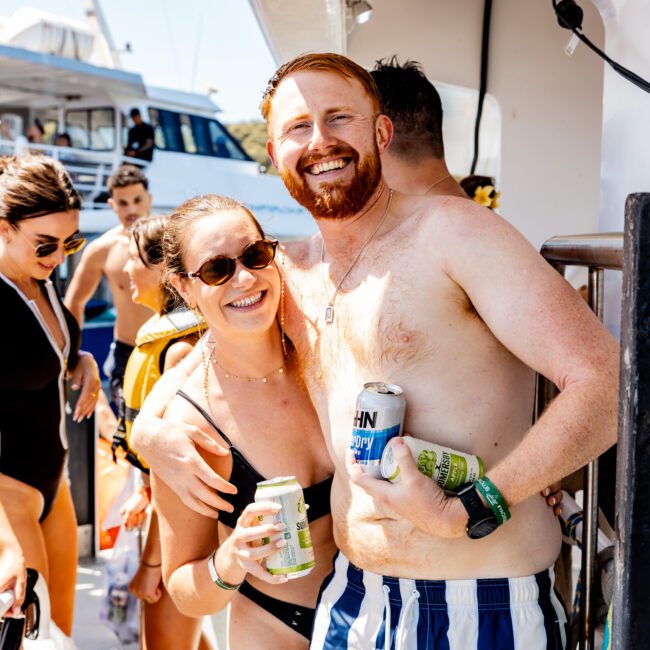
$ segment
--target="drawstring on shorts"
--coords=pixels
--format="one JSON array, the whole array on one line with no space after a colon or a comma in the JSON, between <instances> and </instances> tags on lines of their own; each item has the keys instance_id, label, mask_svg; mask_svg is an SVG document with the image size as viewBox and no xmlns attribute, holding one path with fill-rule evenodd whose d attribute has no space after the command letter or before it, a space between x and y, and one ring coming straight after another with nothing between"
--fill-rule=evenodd
<instances>
[{"instance_id":1,"label":"drawstring on shorts","mask_svg":"<svg viewBox=\"0 0 650 650\"><path fill-rule=\"evenodd\" d=\"M401 612L396 629L395 638L395 650L402 650L406 648L406 644L408 631L408 625L410 621L413 606L416 604L420 596L419 592L413 589ZM387 585L383 585L385 608L385 650L390 650L391 624L391 612L389 596L390 596L390 589Z\"/></svg>"}]
</instances>

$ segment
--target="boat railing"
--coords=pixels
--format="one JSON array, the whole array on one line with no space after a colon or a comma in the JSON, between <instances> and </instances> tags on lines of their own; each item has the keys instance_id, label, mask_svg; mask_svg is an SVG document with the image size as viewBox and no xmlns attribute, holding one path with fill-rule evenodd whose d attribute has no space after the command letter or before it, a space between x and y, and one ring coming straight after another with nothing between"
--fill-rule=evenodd
<instances>
[{"instance_id":1,"label":"boat railing","mask_svg":"<svg viewBox=\"0 0 650 650\"><path fill-rule=\"evenodd\" d=\"M108 195L107 182L109 177L121 164L130 163L145 169L148 162L126 156L117 151L96 151L71 147L31 143L24 137L18 137L15 141L5 140L0 141L0 155L21 155L27 153L41 153L60 161L69 173L74 186L83 198L84 208L105 208Z\"/></svg>"},{"instance_id":2,"label":"boat railing","mask_svg":"<svg viewBox=\"0 0 650 650\"><path fill-rule=\"evenodd\" d=\"M646 480L650 473L650 417L650 338L647 331L650 318L650 194L631 194L625 204L625 232L607 233L552 238L543 245L540 253L563 275L567 266L587 267L588 271L588 303L599 319L603 319L605 270L622 270L623 286L621 329L621 383L619 403L618 444L616 463L615 540L615 584L613 598L613 622L611 632L614 648L650 648L650 627L647 623L647 606L649 602L650 556L647 549L647 540L650 533L650 493ZM580 649L591 650L594 646L595 617L594 612L598 525L599 459L588 463L584 471L583 529L581 579L582 588L578 640ZM549 380L539 375L536 412L538 418L558 390ZM612 477L605 474L602 489L613 490Z\"/></svg>"},{"instance_id":3,"label":"boat railing","mask_svg":"<svg viewBox=\"0 0 650 650\"><path fill-rule=\"evenodd\" d=\"M567 266L587 267L588 271L587 297L589 306L601 321L603 320L604 294L604 270L622 270L623 262L623 232L554 237L546 241L541 249L542 256L563 275ZM594 629L592 612L594 599L593 593L596 575L596 545L598 525L598 470L599 462L597 458L586 466L584 479L582 557L581 576L582 593L580 603L579 642L581 648L593 648ZM538 418L558 392L556 387L545 377L538 375L536 413Z\"/></svg>"}]
</instances>

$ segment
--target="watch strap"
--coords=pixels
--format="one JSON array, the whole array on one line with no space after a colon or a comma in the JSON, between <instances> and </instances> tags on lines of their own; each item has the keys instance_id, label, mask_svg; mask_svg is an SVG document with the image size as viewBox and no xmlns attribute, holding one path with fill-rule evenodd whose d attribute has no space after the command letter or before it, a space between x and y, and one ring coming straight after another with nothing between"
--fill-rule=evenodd
<instances>
[{"instance_id":1,"label":"watch strap","mask_svg":"<svg viewBox=\"0 0 650 650\"><path fill-rule=\"evenodd\" d=\"M466 527L466 532L471 539L476 539L484 537L494 531L498 526L498 521L491 509L485 507L473 483L469 483L459 489L457 494L468 514L468 521Z\"/></svg>"}]
</instances>

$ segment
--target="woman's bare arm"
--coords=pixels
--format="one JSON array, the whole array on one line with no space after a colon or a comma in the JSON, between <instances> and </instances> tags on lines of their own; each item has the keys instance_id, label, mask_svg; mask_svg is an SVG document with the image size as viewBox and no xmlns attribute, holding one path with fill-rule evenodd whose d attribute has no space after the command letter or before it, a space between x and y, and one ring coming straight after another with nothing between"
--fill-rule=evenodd
<instances>
[{"instance_id":1,"label":"woman's bare arm","mask_svg":"<svg viewBox=\"0 0 650 650\"><path fill-rule=\"evenodd\" d=\"M214 455L227 455L229 451L196 426L180 421L163 421L162 416L178 390L201 362L200 343L175 367L164 373L146 399L133 425L130 443L140 456L144 458L155 474L168 485L172 485L183 503L200 514L217 518L219 509L231 510L230 505L216 494L215 490L227 493L235 493L236 489L212 470L197 451L197 446Z\"/></svg>"},{"instance_id":2,"label":"woman's bare arm","mask_svg":"<svg viewBox=\"0 0 650 650\"><path fill-rule=\"evenodd\" d=\"M232 585L241 583L249 572L266 581L275 584L285 582L287 578L270 575L257 561L278 550L277 543L253 547L250 542L258 542L264 537L276 535L279 531L277 525L259 525L258 516L272 513L277 506L273 504L251 504L242 514L233 533L220 545L217 522L214 518L201 515L185 506L175 492L153 471L151 477L154 505L158 515L162 555L163 580L179 611L186 615L195 617L210 614L220 610L229 603L236 591L222 589L213 583L208 566L209 558L213 550L217 550L214 565L221 580ZM177 399L170 407L166 417L191 423L195 426L201 426L196 413ZM229 477L231 464L230 458L212 455L202 451L206 463L217 472Z\"/></svg>"}]
</instances>

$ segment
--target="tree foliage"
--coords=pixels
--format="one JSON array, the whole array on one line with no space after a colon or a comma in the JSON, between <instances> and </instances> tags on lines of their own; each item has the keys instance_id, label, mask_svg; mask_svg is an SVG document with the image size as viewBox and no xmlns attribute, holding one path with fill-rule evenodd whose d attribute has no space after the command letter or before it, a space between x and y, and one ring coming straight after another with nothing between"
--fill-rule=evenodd
<instances>
[{"instance_id":1,"label":"tree foliage","mask_svg":"<svg viewBox=\"0 0 650 650\"><path fill-rule=\"evenodd\" d=\"M248 155L254 160L258 162L266 168L269 173L277 173L266 151L267 134L266 125L263 121L248 121L246 122L231 123L227 125L228 131L238 140Z\"/></svg>"}]
</instances>

